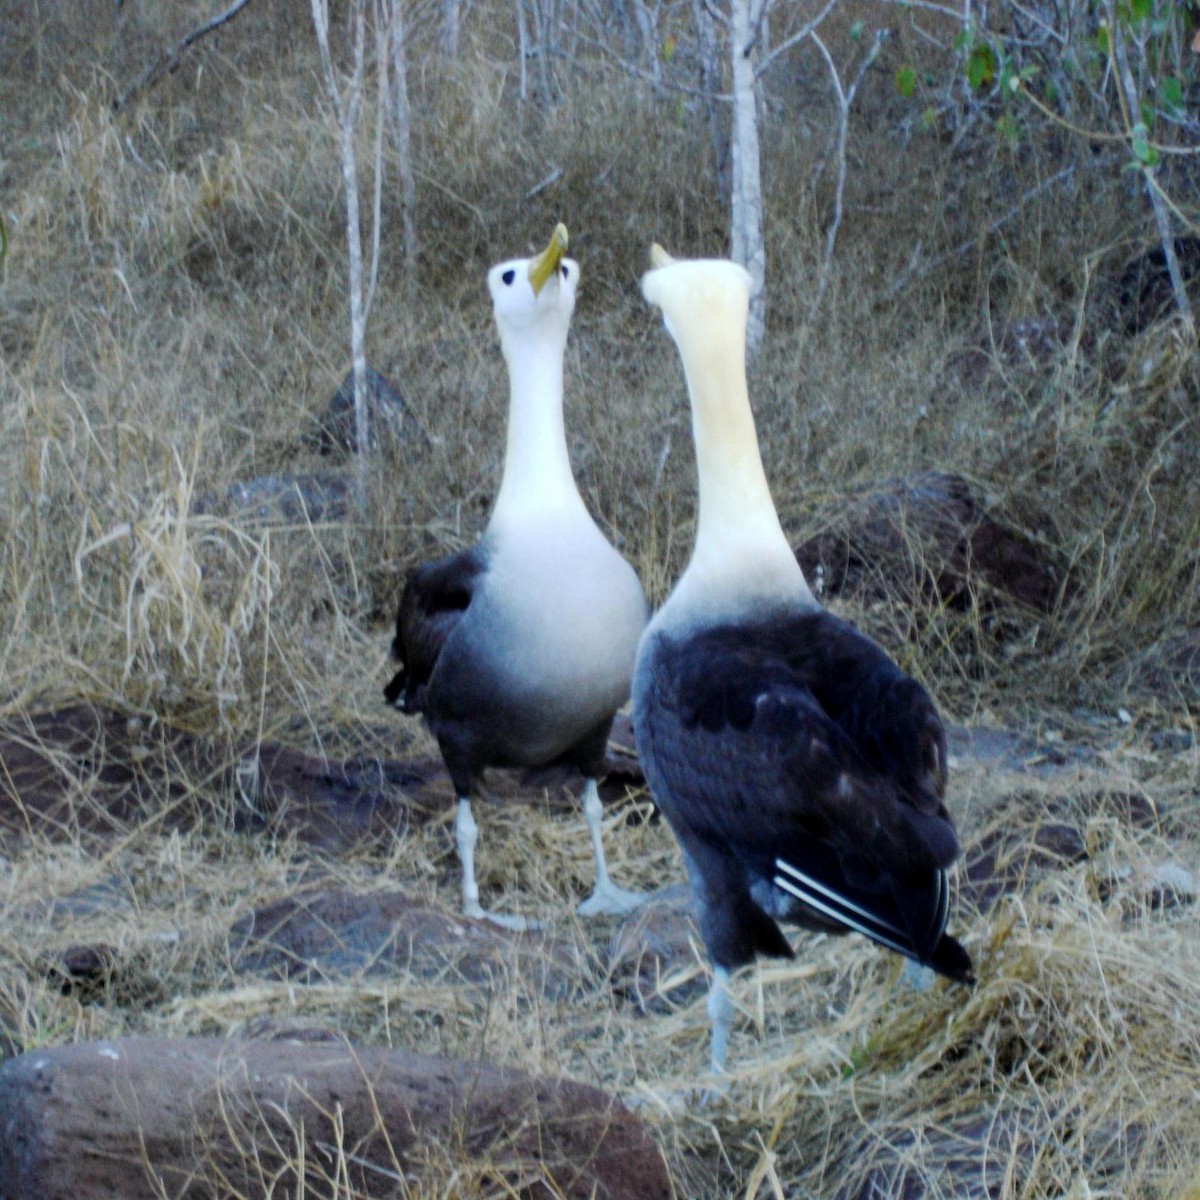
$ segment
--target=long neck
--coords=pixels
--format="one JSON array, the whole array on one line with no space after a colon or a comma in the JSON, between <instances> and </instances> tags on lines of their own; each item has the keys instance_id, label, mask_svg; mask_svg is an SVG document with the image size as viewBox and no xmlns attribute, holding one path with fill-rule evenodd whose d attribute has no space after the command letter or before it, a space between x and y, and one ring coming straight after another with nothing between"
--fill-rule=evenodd
<instances>
[{"instance_id":1,"label":"long neck","mask_svg":"<svg viewBox=\"0 0 1200 1200\"><path fill-rule=\"evenodd\" d=\"M745 379L743 342L739 334L727 331L724 337L680 341L692 410L699 482L699 510L695 549L688 570L698 585L713 584L728 597L776 596L811 599L811 595L776 513L762 463Z\"/></svg>"},{"instance_id":2,"label":"long neck","mask_svg":"<svg viewBox=\"0 0 1200 1200\"><path fill-rule=\"evenodd\" d=\"M520 337L502 338L510 379L510 398L504 473L491 520L495 524L548 508L582 505L570 466L563 417L563 341L556 330L525 331Z\"/></svg>"}]
</instances>

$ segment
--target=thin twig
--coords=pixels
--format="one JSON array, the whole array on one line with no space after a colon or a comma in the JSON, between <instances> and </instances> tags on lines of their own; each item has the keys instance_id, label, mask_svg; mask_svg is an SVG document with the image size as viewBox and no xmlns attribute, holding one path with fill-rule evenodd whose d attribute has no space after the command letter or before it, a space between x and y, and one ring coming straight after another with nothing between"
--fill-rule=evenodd
<instances>
[{"instance_id":1,"label":"thin twig","mask_svg":"<svg viewBox=\"0 0 1200 1200\"><path fill-rule=\"evenodd\" d=\"M838 105L838 125L836 137L837 178L835 188L834 211L826 236L826 242L813 299L809 311L806 330L811 329L813 320L819 311L828 283L836 241L842 218L844 191L847 171L846 162L846 150L850 109L858 89L867 71L878 57L888 30L876 31L873 45L864 58L849 88L844 87L832 56L817 32L813 28L809 34L824 59L829 70Z\"/></svg>"},{"instance_id":2,"label":"thin twig","mask_svg":"<svg viewBox=\"0 0 1200 1200\"><path fill-rule=\"evenodd\" d=\"M948 262L960 258L969 251L983 238L991 235L1023 211L1027 205L1043 193L1072 175L1080 166L1080 162L1074 162L1027 191L1008 209L987 226L982 234L966 239L948 252L921 264L912 262L908 268L895 278L882 294L881 299L891 299L914 279L928 274ZM1122 160L1117 156L1112 155L1091 160L1084 164L1087 169L1107 168Z\"/></svg>"},{"instance_id":3,"label":"thin twig","mask_svg":"<svg viewBox=\"0 0 1200 1200\"><path fill-rule=\"evenodd\" d=\"M124 108L132 98L154 86L163 76L177 69L184 52L201 39L230 21L246 7L250 0L235 0L227 8L194 29L172 46L167 49L134 80L111 104L112 111L117 112Z\"/></svg>"},{"instance_id":4,"label":"thin twig","mask_svg":"<svg viewBox=\"0 0 1200 1200\"><path fill-rule=\"evenodd\" d=\"M1141 169L1147 194L1154 216L1177 308L1189 326L1195 330L1195 320L1175 249L1170 213L1165 203L1162 189L1156 186L1154 166L1142 162ZM1109 30L1109 43L1120 87L1119 91L1122 101L1123 114L1130 137L1134 138L1134 122L1139 113L1137 88L1129 63L1123 39L1119 32L1114 0L1108 0Z\"/></svg>"},{"instance_id":5,"label":"thin twig","mask_svg":"<svg viewBox=\"0 0 1200 1200\"><path fill-rule=\"evenodd\" d=\"M839 0L826 0L825 5L818 14L804 25L801 29L787 37L759 62L757 70L760 76L779 58L800 42L813 35L816 30L836 5Z\"/></svg>"}]
</instances>

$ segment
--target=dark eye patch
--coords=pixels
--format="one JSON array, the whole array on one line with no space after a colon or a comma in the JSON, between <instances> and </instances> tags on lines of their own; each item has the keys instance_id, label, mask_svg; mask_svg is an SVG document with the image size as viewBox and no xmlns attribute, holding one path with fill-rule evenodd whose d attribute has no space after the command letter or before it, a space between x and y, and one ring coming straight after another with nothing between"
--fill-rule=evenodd
<instances>
[{"instance_id":1,"label":"dark eye patch","mask_svg":"<svg viewBox=\"0 0 1200 1200\"><path fill-rule=\"evenodd\" d=\"M565 263L561 267L562 276L564 280L568 278L569 274L569 269Z\"/></svg>"},{"instance_id":2,"label":"dark eye patch","mask_svg":"<svg viewBox=\"0 0 1200 1200\"><path fill-rule=\"evenodd\" d=\"M502 278L505 285L510 286L513 284L515 277L515 269L508 269L503 273Z\"/></svg>"}]
</instances>

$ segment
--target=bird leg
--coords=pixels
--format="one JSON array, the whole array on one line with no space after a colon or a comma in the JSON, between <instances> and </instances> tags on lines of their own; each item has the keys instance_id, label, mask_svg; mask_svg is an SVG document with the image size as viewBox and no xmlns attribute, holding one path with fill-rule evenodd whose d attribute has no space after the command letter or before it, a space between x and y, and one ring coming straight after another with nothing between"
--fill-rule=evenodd
<instances>
[{"instance_id":1,"label":"bird leg","mask_svg":"<svg viewBox=\"0 0 1200 1200\"><path fill-rule=\"evenodd\" d=\"M729 987L729 971L720 967L714 967L713 979L707 1001L707 1010L711 1023L712 1032L711 1053L711 1066L714 1074L724 1074L727 1048L734 1015L734 1006Z\"/></svg>"},{"instance_id":2,"label":"bird leg","mask_svg":"<svg viewBox=\"0 0 1200 1200\"><path fill-rule=\"evenodd\" d=\"M471 918L485 920L504 928L516 931L526 931L540 928L540 923L520 916L495 913L482 908L479 902L479 891L474 868L474 852L478 837L478 826L474 818L468 796L459 796L456 823L456 843L462 871L462 906L464 915Z\"/></svg>"},{"instance_id":3,"label":"bird leg","mask_svg":"<svg viewBox=\"0 0 1200 1200\"><path fill-rule=\"evenodd\" d=\"M595 884L592 894L578 906L577 911L581 916L592 916L602 914L622 914L632 911L644 903L647 898L644 894L623 889L613 884L609 876L603 847L601 826L603 811L595 778L587 778L583 793L583 813L590 833L595 863Z\"/></svg>"}]
</instances>

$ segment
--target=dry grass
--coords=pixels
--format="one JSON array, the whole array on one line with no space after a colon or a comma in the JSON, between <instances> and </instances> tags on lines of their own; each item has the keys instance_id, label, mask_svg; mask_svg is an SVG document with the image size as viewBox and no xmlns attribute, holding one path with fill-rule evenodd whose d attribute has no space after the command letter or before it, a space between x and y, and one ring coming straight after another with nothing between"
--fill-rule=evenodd
<instances>
[{"instance_id":1,"label":"dry grass","mask_svg":"<svg viewBox=\"0 0 1200 1200\"><path fill-rule=\"evenodd\" d=\"M635 290L651 237L681 254L723 251L724 206L713 185L707 131L686 100L658 99L588 53L561 69L556 107L517 104L512 30L502 5L476 4L456 63L440 60L421 26L414 56L421 257L415 281L403 277L392 194L369 344L373 365L400 381L416 430L374 466L366 518L317 522L232 514L220 501L239 480L327 468L302 436L346 369L341 183L309 38L285 6L261 2L137 106L114 118L107 101L201 5L115 7L97 0L52 14L6 4L0 52L0 203L12 243L0 273L0 712L11 718L76 698L187 728L226 750L263 735L334 753L403 754L429 743L380 711L389 612L406 566L469 541L484 521L501 467L504 383L481 282L491 261L535 247L562 217L586 275L568 363L568 423L583 493L659 600L686 559L694 510L690 434L675 357ZM356 1038L564 1072L635 1097L666 1143L686 1196L852 1195L890 1153L919 1172L987 1139L993 1196L1186 1196L1200 1167L1197 917L1193 907L1153 907L1148 881L1165 861L1197 865L1196 839L1090 822L1093 857L982 913L955 914L981 969L976 991L904 992L887 960L862 945L824 940L741 980L730 1085L700 1109L681 1099L705 1077L704 1003L646 1019L615 997L606 974L608 928L579 927L565 905L585 887L589 853L582 826L523 808L485 812L481 885L503 907L547 913L588 965L570 1002L549 1000L519 974L478 990L408 976L299 987L239 975L230 963L229 923L314 877L300 848L231 834L238 799L205 778L182 778L185 800L210 814L193 833L165 833L154 796L121 840L11 843L0 876L0 1024L19 1047L130 1033L241 1034L281 1020L320 1024ZM1196 693L1114 687L1121 663L1154 661L1165 636L1196 624L1200 529L1196 345L1169 319L1132 333L1121 322L1119 267L1137 249L1122 181L1083 166L1069 187L1034 199L995 237L981 231L1065 153L1044 130L1017 149L919 128L892 92L890 62L867 82L852 126L847 214L822 312L808 312L829 207L829 103L817 83L777 80L769 172L770 337L753 379L765 459L787 527L810 533L822 504L865 480L927 468L962 472L1071 578L1053 615L849 605L961 717L1083 728L1073 706L1129 707L1141 723L1084 777L1036 781L971 767L956 776L955 808L969 840L1019 787L1082 794L1120 781L1186 821L1195 817L1196 752L1163 757L1138 732L1155 723L1190 726ZM397 885L453 906L456 874L445 824L321 870L358 889ZM648 823L614 830L614 872L624 884L654 887L681 874L668 831ZM45 956L88 941L109 944L119 969L93 994L62 989ZM1026 317L1053 317L1062 335L1046 358L1027 362L1004 349L1004 328ZM428 1195L483 1196L491 1182L442 1163ZM898 288L917 242L940 265ZM79 807L92 803L87 771L67 761ZM969 1194L950 1177L929 1179L927 1195ZM560 180L527 198L555 167Z\"/></svg>"}]
</instances>

